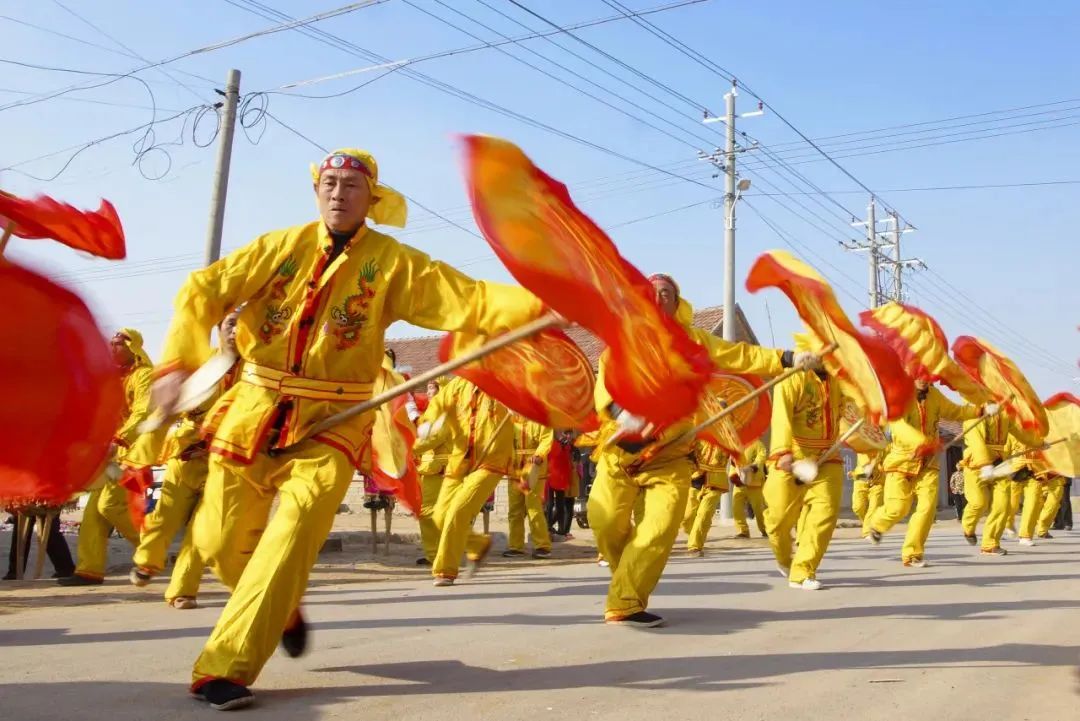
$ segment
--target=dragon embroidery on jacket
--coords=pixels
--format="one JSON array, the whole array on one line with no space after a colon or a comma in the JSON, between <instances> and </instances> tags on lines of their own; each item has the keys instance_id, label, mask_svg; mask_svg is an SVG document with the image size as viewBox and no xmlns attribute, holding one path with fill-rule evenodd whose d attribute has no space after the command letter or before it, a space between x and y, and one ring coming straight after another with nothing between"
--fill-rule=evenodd
<instances>
[{"instance_id":1,"label":"dragon embroidery on jacket","mask_svg":"<svg viewBox=\"0 0 1080 721\"><path fill-rule=\"evenodd\" d=\"M330 314L333 324L329 332L337 338L336 350L345 350L354 346L359 342L361 330L368 319L368 309L375 292L373 285L375 278L380 271L376 262L368 259L362 267L357 281L358 293L346 297L341 305L333 307Z\"/></svg>"},{"instance_id":2,"label":"dragon embroidery on jacket","mask_svg":"<svg viewBox=\"0 0 1080 721\"><path fill-rule=\"evenodd\" d=\"M282 334L288 321L292 316L292 309L281 304L287 296L286 288L298 272L298 262L291 256L282 263L277 272L277 277L269 287L269 300L266 306L264 320L259 329L260 339L265 343L269 344L275 336Z\"/></svg>"}]
</instances>

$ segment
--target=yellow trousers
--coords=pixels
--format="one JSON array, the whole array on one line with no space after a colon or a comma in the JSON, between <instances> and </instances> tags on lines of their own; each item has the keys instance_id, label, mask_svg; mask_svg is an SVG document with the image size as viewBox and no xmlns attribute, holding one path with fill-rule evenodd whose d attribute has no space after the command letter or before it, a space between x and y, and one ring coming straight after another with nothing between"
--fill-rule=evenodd
<instances>
[{"instance_id":1,"label":"yellow trousers","mask_svg":"<svg viewBox=\"0 0 1080 721\"><path fill-rule=\"evenodd\" d=\"M462 479L444 477L434 512L434 519L440 533L439 543L432 566L432 575L438 577L457 578L462 554L466 553L469 559L476 560L490 542L488 535L472 532L472 522L503 477L501 473L480 469L470 473Z\"/></svg>"},{"instance_id":2,"label":"yellow trousers","mask_svg":"<svg viewBox=\"0 0 1080 721\"><path fill-rule=\"evenodd\" d=\"M192 522L195 550L232 593L193 669L193 679L196 684L208 678L221 678L251 686L279 643L281 635L304 594L311 569L331 529L336 514L353 477L355 469L343 452L310 440L292 452L273 457L260 452L249 466L214 455L210 458L208 475L203 495ZM279 504L272 518L269 510L276 495Z\"/></svg>"},{"instance_id":3,"label":"yellow trousers","mask_svg":"<svg viewBox=\"0 0 1080 721\"><path fill-rule=\"evenodd\" d=\"M1050 532L1064 498L1065 486L1065 478L1055 478L1043 484L1046 490L1046 497L1036 525L1036 534L1040 536Z\"/></svg>"},{"instance_id":4,"label":"yellow trousers","mask_svg":"<svg viewBox=\"0 0 1080 721\"><path fill-rule=\"evenodd\" d=\"M528 494L522 492L514 478L507 481L508 501L508 550L525 551L525 522L527 516L533 548L537 550L551 550L551 540L543 505L543 484Z\"/></svg>"},{"instance_id":5,"label":"yellow trousers","mask_svg":"<svg viewBox=\"0 0 1080 721\"><path fill-rule=\"evenodd\" d=\"M159 499L153 511L146 516L139 544L133 556L133 564L157 574L165 569L168 548L178 531L187 527L205 485L208 471L208 459L203 457L185 461L175 458L168 460ZM196 597L204 568L195 551L191 532L186 530L165 597L168 602L179 596Z\"/></svg>"},{"instance_id":6,"label":"yellow trousers","mask_svg":"<svg viewBox=\"0 0 1080 721\"><path fill-rule=\"evenodd\" d=\"M676 539L690 492L691 462L687 459L677 459L643 470L632 477L618 463L618 457L612 450L601 454L596 476L588 501L588 516L600 554L609 562L612 576L605 604L605 619L620 618L645 610L650 596L659 581ZM631 523L639 496L643 504L640 522Z\"/></svg>"},{"instance_id":7,"label":"yellow trousers","mask_svg":"<svg viewBox=\"0 0 1080 721\"><path fill-rule=\"evenodd\" d=\"M1025 482L1013 482L1009 487L1009 505L1007 511L1006 528L1016 533L1016 517L1021 505L1021 501L1024 494L1025 486Z\"/></svg>"},{"instance_id":8,"label":"yellow trousers","mask_svg":"<svg viewBox=\"0 0 1080 721\"><path fill-rule=\"evenodd\" d=\"M139 542L139 535L131 519L127 501L127 492L113 481L106 481L103 487L91 492L84 510L78 537L76 575L94 579L104 579L108 555L108 537L114 527L135 547Z\"/></svg>"},{"instance_id":9,"label":"yellow trousers","mask_svg":"<svg viewBox=\"0 0 1080 721\"><path fill-rule=\"evenodd\" d=\"M645 510L645 497L644 493L640 493L634 503L632 519L634 524L637 525L641 523L644 518ZM689 495L693 496L693 492ZM690 502L694 502L692 499Z\"/></svg>"},{"instance_id":10,"label":"yellow trousers","mask_svg":"<svg viewBox=\"0 0 1080 721\"><path fill-rule=\"evenodd\" d=\"M732 513L737 534L749 534L749 526L747 522L746 505L749 504L753 512L757 527L762 536L766 536L764 513L765 505L763 487L742 485L733 487L732 494Z\"/></svg>"},{"instance_id":11,"label":"yellow trousers","mask_svg":"<svg viewBox=\"0 0 1080 721\"><path fill-rule=\"evenodd\" d=\"M965 468L963 472L964 478L964 494L966 502L961 522L963 534L968 537L976 535L978 523L981 518L989 514L993 506L993 491L995 486L993 482L985 483L980 480L979 471ZM1002 518L1007 514L1007 508L1002 510Z\"/></svg>"},{"instance_id":12,"label":"yellow trousers","mask_svg":"<svg viewBox=\"0 0 1080 721\"><path fill-rule=\"evenodd\" d=\"M819 481L811 485L796 485L793 474L771 468L764 486L765 526L775 558L781 566L790 568L789 581L796 583L815 577L835 530L840 511L843 486L843 465L838 463L823 463L819 471ZM792 530L797 527L797 549L793 552Z\"/></svg>"},{"instance_id":13,"label":"yellow trousers","mask_svg":"<svg viewBox=\"0 0 1080 721\"><path fill-rule=\"evenodd\" d=\"M869 507L869 491L870 485L867 481L861 480L854 480L853 485L851 507L852 512L856 515L858 519L863 520L867 516Z\"/></svg>"},{"instance_id":14,"label":"yellow trousers","mask_svg":"<svg viewBox=\"0 0 1080 721\"><path fill-rule=\"evenodd\" d=\"M727 489L714 487L707 483L699 490L691 488L686 510L683 519L683 528L688 533L687 550L702 550L715 517L722 496Z\"/></svg>"},{"instance_id":15,"label":"yellow trousers","mask_svg":"<svg viewBox=\"0 0 1080 721\"><path fill-rule=\"evenodd\" d=\"M1023 496L1023 505L1018 533L1019 538L1030 539L1034 537L1036 526L1042 510L1046 496L1046 485L1033 479L1023 482L1024 487Z\"/></svg>"},{"instance_id":16,"label":"yellow trousers","mask_svg":"<svg viewBox=\"0 0 1080 721\"><path fill-rule=\"evenodd\" d=\"M986 550L992 550L998 548L1007 525L1010 505L1013 481L1007 478L995 480L987 489L990 496L989 514L984 525L981 549ZM965 496L967 486L965 482Z\"/></svg>"},{"instance_id":17,"label":"yellow trousers","mask_svg":"<svg viewBox=\"0 0 1080 721\"><path fill-rule=\"evenodd\" d=\"M884 492L884 504L875 512L870 527L880 533L887 532L910 512L914 501L915 509L911 515L901 554L904 561L923 557L926 541L936 517L939 480L939 469L935 466L922 468L914 477L894 472L886 474Z\"/></svg>"},{"instance_id":18,"label":"yellow trousers","mask_svg":"<svg viewBox=\"0 0 1080 721\"><path fill-rule=\"evenodd\" d=\"M427 474L420 477L421 491L421 505L418 519L423 553L429 563L433 562L439 545L439 530L434 518L434 512L443 481L443 474Z\"/></svg>"}]
</instances>

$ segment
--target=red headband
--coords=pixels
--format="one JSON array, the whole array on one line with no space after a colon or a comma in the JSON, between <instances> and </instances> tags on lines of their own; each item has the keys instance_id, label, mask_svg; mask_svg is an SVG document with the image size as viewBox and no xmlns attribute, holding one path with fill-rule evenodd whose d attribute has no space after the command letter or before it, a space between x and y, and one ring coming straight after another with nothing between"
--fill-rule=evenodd
<instances>
[{"instance_id":1,"label":"red headband","mask_svg":"<svg viewBox=\"0 0 1080 721\"><path fill-rule=\"evenodd\" d=\"M333 154L327 156L322 162L319 169L320 174L327 169L345 169L358 170L366 176L373 179L373 174L369 168L361 161L351 156L342 154Z\"/></svg>"}]
</instances>

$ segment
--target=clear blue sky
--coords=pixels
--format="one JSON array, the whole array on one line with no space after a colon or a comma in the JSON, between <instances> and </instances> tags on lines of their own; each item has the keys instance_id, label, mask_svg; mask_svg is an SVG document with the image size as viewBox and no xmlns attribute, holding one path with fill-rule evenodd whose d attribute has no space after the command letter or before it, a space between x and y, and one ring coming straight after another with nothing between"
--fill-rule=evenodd
<instances>
[{"instance_id":1,"label":"clear blue sky","mask_svg":"<svg viewBox=\"0 0 1080 721\"><path fill-rule=\"evenodd\" d=\"M1039 3L1038 8L1002 1L976 3L733 3L713 0L649 16L651 22L734 73L812 139L1038 104L1029 110L822 141L835 156L863 152L839 161L919 229L904 237L905 253L920 256L932 269L908 277L909 300L937 317L950 337L971 333L991 339L1015 359L1042 395L1079 388L1075 232L1080 222L1076 184L995 189L888 192L894 189L1080 180L1078 102L1043 105L1079 96L1080 61L1074 49L1080 6L1067 2ZM646 272L661 270L677 276L687 297L700 307L722 302L722 212L709 203L626 226L621 223L720 196L720 184L694 156L721 143L720 124L701 125L700 105L720 113L726 82L626 19L576 31L577 35L667 87L655 87L564 34L552 39L639 89L635 90L542 39L522 44L665 119L661 121L511 44L505 49L684 139L681 143L490 49L426 61L409 67L561 130L718 188L714 190L648 170L431 89L395 72L341 98L321 99L268 95L270 112L323 146L359 145L376 153L384 180L471 229L454 134L488 132L517 141L544 168L564 181L633 262ZM195 146L190 121L179 146L180 120L155 126L157 144L139 163L148 176L170 170L161 180L147 180L134 164L133 133L88 149L52 183L0 171L0 187L18 193L44 192L84 206L104 196L117 204L130 245L127 266L82 258L69 251L15 240L10 254L72 280L93 305L106 332L125 324L144 330L152 353L160 347L175 291L203 253L215 149ZM843 209L865 214L868 194L813 152L771 112L740 125L830 196L763 197L761 193L810 190L802 181L760 166L771 159L760 150L745 154L750 203L800 244L797 253L829 277L850 314L866 301L866 257L842 252L837 240L858 237ZM159 118L217 98L198 74L222 84L230 66L243 71L242 92L249 93L369 65L368 61L288 30L166 65L193 93L155 69L139 73L153 91ZM66 98L0 111L0 165L49 178L71 153L24 164L29 159L151 121L147 89L132 80L121 81ZM272 122L255 145L238 132L225 226L224 248L236 248L265 230L308 221L316 215L306 166L321 152ZM156 61L274 25L222 0L169 4L126 1L64 3L141 56ZM52 1L5 3L0 59L120 74L143 64ZM478 43L401 0L393 0L315 25L390 59L406 59ZM747 296L741 282L757 253L786 245L747 207L739 207L738 299L763 342L787 346L798 319L778 292ZM483 242L415 208L403 240L483 278L508 279ZM432 0L412 1L487 40L529 32L475 0L447 0L447 4L494 28L487 30ZM50 89L102 79L3 65L0 107ZM617 14L600 0L522 2L561 25ZM297 18L333 8L337 4L270 0L266 3ZM346 91L377 72L304 87L301 92L322 95ZM551 28L505 0L482 0L536 31ZM13 19L114 49L110 52L17 23ZM928 147L869 154L902 140ZM660 5L662 0L623 0L634 10ZM743 93L739 111L752 110L755 100ZM203 120L195 134L204 141L210 125ZM992 131L1012 134L967 141ZM416 333L403 325L391 335Z\"/></svg>"}]
</instances>

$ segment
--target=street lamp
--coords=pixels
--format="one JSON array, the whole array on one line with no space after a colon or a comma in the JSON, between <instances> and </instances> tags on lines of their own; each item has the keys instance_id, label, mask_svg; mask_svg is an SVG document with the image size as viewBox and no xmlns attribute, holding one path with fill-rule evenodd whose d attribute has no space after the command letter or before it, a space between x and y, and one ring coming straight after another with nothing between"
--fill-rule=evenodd
<instances>
[{"instance_id":1,"label":"street lamp","mask_svg":"<svg viewBox=\"0 0 1080 721\"><path fill-rule=\"evenodd\" d=\"M734 214L735 206L743 193L751 187L751 180L747 178L743 178L738 183L736 187L736 191L728 212L726 220L728 228L734 228Z\"/></svg>"}]
</instances>

